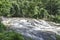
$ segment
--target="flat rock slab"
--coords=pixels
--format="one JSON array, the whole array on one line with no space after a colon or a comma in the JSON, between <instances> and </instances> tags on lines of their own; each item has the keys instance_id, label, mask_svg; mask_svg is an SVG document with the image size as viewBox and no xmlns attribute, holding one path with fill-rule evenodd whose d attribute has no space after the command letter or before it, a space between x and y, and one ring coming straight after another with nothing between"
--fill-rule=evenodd
<instances>
[{"instance_id":1,"label":"flat rock slab","mask_svg":"<svg viewBox=\"0 0 60 40\"><path fill-rule=\"evenodd\" d=\"M34 40L56 40L55 34L56 35L55 33L58 33L56 32L56 28L51 26L51 24L50 26L48 22L47 24L47 22L43 20L39 20L26 18L3 18L3 19L2 23L7 26L11 29L12 29L17 32L22 34L23 35L27 37L30 37Z\"/></svg>"}]
</instances>

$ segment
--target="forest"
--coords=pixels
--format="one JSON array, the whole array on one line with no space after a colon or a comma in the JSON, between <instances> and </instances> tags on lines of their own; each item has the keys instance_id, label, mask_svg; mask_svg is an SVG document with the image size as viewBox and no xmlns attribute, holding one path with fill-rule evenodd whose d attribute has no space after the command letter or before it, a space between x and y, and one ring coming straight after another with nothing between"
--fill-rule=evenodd
<instances>
[{"instance_id":1,"label":"forest","mask_svg":"<svg viewBox=\"0 0 60 40\"><path fill-rule=\"evenodd\" d=\"M24 17L31 18L42 19L56 22L60 22L59 19L60 21L60 0L0 0L0 16L11 17Z\"/></svg>"}]
</instances>

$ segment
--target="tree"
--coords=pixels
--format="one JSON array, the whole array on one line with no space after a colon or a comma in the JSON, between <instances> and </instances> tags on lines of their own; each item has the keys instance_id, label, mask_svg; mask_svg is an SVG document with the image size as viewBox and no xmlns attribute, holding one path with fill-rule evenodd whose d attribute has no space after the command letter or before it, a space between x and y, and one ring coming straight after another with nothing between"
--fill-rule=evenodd
<instances>
[{"instance_id":1,"label":"tree","mask_svg":"<svg viewBox=\"0 0 60 40\"><path fill-rule=\"evenodd\" d=\"M0 16L3 16L1 15L6 16L10 15L10 8L12 7L11 2L10 2L7 0L0 0Z\"/></svg>"},{"instance_id":2,"label":"tree","mask_svg":"<svg viewBox=\"0 0 60 40\"><path fill-rule=\"evenodd\" d=\"M49 14L52 15L56 15L58 13L58 9L59 5L57 0L49 0L47 4L46 5L46 9L47 9Z\"/></svg>"}]
</instances>

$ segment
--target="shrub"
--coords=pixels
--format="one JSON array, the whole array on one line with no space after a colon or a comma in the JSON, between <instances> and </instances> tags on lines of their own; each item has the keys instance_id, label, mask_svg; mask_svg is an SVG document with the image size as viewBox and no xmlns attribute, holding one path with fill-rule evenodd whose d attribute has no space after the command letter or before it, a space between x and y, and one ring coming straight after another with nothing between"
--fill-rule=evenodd
<instances>
[{"instance_id":1,"label":"shrub","mask_svg":"<svg viewBox=\"0 0 60 40\"><path fill-rule=\"evenodd\" d=\"M16 33L12 31L13 32L4 32L0 33L0 40L24 40L23 36L20 34Z\"/></svg>"},{"instance_id":2,"label":"shrub","mask_svg":"<svg viewBox=\"0 0 60 40\"><path fill-rule=\"evenodd\" d=\"M56 35L56 40L60 40L60 36L58 35Z\"/></svg>"},{"instance_id":3,"label":"shrub","mask_svg":"<svg viewBox=\"0 0 60 40\"><path fill-rule=\"evenodd\" d=\"M24 36L19 33L17 33L12 30L13 31L7 31L9 30L5 28L7 27L0 22L0 40L25 40L26 38L22 37ZM33 40L31 38L27 38L28 40Z\"/></svg>"},{"instance_id":4,"label":"shrub","mask_svg":"<svg viewBox=\"0 0 60 40\"><path fill-rule=\"evenodd\" d=\"M4 26L0 21L0 32L2 32L6 30L5 24Z\"/></svg>"},{"instance_id":5,"label":"shrub","mask_svg":"<svg viewBox=\"0 0 60 40\"><path fill-rule=\"evenodd\" d=\"M12 31L10 32L9 30L9 33L6 29L6 26L4 25L0 22L0 40L24 40L24 37L22 35Z\"/></svg>"}]
</instances>

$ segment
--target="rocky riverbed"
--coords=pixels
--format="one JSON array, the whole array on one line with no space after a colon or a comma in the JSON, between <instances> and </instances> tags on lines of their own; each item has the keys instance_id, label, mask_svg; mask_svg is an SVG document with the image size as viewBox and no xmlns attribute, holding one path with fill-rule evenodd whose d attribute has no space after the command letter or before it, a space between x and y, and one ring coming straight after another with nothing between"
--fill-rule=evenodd
<instances>
[{"instance_id":1,"label":"rocky riverbed","mask_svg":"<svg viewBox=\"0 0 60 40\"><path fill-rule=\"evenodd\" d=\"M52 22L48 22L43 20L37 19L25 18L2 18L2 23L8 27L9 29L10 27L10 31L12 29L17 32L20 33L25 36L28 37L32 38L34 40L56 40L55 34L56 36L56 34L60 35L60 27L59 26L60 24L57 24ZM27 40L27 39L26 38L26 40Z\"/></svg>"}]
</instances>

